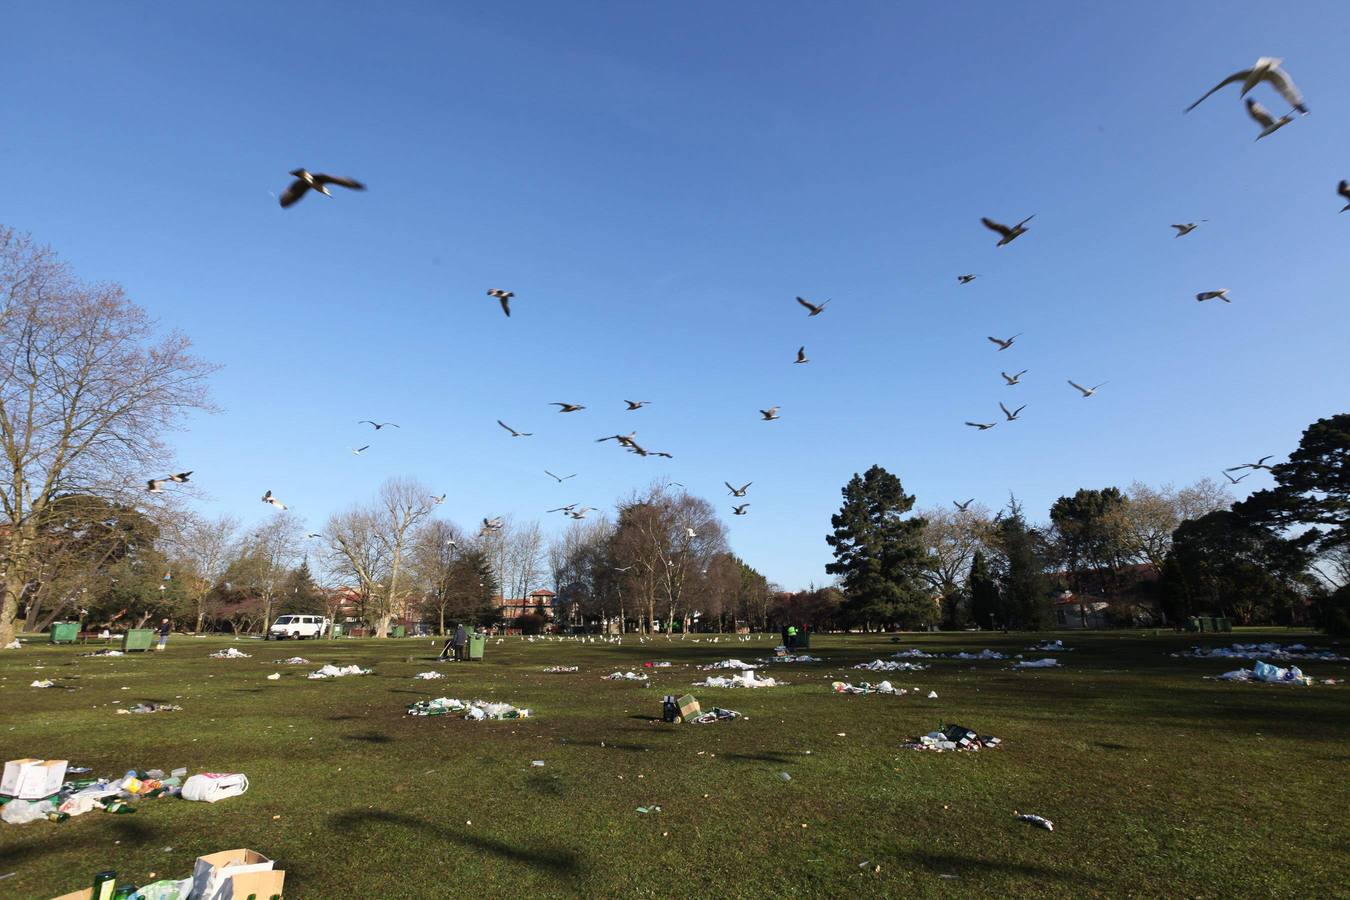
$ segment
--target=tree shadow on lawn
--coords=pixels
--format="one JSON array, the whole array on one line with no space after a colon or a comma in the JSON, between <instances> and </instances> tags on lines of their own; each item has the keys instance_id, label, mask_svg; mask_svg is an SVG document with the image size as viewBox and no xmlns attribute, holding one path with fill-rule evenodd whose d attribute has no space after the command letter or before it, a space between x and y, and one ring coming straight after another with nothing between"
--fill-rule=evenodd
<instances>
[{"instance_id":1,"label":"tree shadow on lawn","mask_svg":"<svg viewBox=\"0 0 1350 900\"><path fill-rule=\"evenodd\" d=\"M370 743L381 744L391 743L394 739L383 733L372 731L368 731L360 734L351 734L342 736L344 740L362 741Z\"/></svg>"},{"instance_id":2,"label":"tree shadow on lawn","mask_svg":"<svg viewBox=\"0 0 1350 900\"><path fill-rule=\"evenodd\" d=\"M570 746L575 745L590 746L602 749L613 749L634 752L645 752L652 749L644 745L638 744L617 742L609 740L581 740L573 738L565 742Z\"/></svg>"},{"instance_id":3,"label":"tree shadow on lawn","mask_svg":"<svg viewBox=\"0 0 1350 900\"><path fill-rule=\"evenodd\" d=\"M398 827L421 832L429 837L481 851L490 852L508 861L517 862L543 870L560 877L576 878L581 872L580 858L574 851L560 848L528 848L510 845L494 839L467 833L462 829L432 823L402 814L379 810L353 810L332 815L327 819L331 827L349 832L364 826Z\"/></svg>"},{"instance_id":4,"label":"tree shadow on lawn","mask_svg":"<svg viewBox=\"0 0 1350 900\"><path fill-rule=\"evenodd\" d=\"M50 833L27 841L0 848L0 870L5 870L24 862L31 862L52 851L68 849L68 844L61 840L54 839ZM150 842L158 836L158 830L149 825L126 816L117 816L112 823L106 823L105 828L111 829L114 839L119 841L124 845L142 845ZM107 835L99 835L101 839Z\"/></svg>"},{"instance_id":5,"label":"tree shadow on lawn","mask_svg":"<svg viewBox=\"0 0 1350 900\"><path fill-rule=\"evenodd\" d=\"M1078 872L1062 872L1031 864L999 861L952 854L931 853L920 851L902 852L898 856L912 865L924 867L938 874L968 875L973 874L995 874L1025 877L1040 882L1050 880L1085 885L1096 885L1101 881L1098 877Z\"/></svg>"}]
</instances>

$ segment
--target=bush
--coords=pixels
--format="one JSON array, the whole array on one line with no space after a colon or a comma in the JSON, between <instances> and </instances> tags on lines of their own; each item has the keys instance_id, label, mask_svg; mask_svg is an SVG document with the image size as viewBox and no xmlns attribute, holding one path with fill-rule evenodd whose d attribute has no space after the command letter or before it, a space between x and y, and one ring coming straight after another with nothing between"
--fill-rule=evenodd
<instances>
[{"instance_id":1,"label":"bush","mask_svg":"<svg viewBox=\"0 0 1350 900\"><path fill-rule=\"evenodd\" d=\"M1324 598L1319 605L1319 625L1329 634L1342 636L1350 635L1350 585L1346 585Z\"/></svg>"},{"instance_id":2,"label":"bush","mask_svg":"<svg viewBox=\"0 0 1350 900\"><path fill-rule=\"evenodd\" d=\"M527 613L516 619L515 625L519 628L524 635L539 635L543 633L547 625L547 618L537 613Z\"/></svg>"}]
</instances>

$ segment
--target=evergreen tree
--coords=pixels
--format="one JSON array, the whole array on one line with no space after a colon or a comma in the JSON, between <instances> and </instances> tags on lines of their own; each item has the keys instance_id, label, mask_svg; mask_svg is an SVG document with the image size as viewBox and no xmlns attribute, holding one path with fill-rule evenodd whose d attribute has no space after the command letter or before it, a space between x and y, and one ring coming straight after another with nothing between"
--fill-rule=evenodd
<instances>
[{"instance_id":1,"label":"evergreen tree","mask_svg":"<svg viewBox=\"0 0 1350 900\"><path fill-rule=\"evenodd\" d=\"M967 586L970 618L974 624L982 628L995 628L1000 614L1000 598L998 585L992 575L987 561L982 550L977 549L974 554Z\"/></svg>"},{"instance_id":2,"label":"evergreen tree","mask_svg":"<svg viewBox=\"0 0 1350 900\"><path fill-rule=\"evenodd\" d=\"M1276 488L1257 492L1235 506L1234 510L1255 523L1280 528L1295 526L1313 526L1312 530L1300 536L1301 543L1324 552L1350 543L1350 413L1343 413L1313 422L1304 432L1299 445L1287 462L1274 465L1270 473L1277 483Z\"/></svg>"},{"instance_id":3,"label":"evergreen tree","mask_svg":"<svg viewBox=\"0 0 1350 900\"><path fill-rule=\"evenodd\" d=\"M1030 630L1040 630L1051 626L1054 620L1051 587L1046 574L1046 565L1041 536L1027 525L1017 502L1014 498L999 523L998 539L1004 556L1004 565L1001 580L1002 624Z\"/></svg>"},{"instance_id":4,"label":"evergreen tree","mask_svg":"<svg viewBox=\"0 0 1350 900\"><path fill-rule=\"evenodd\" d=\"M326 615L326 608L323 595L314 580L306 558L300 565L289 573L283 583L278 600L278 614Z\"/></svg>"},{"instance_id":5,"label":"evergreen tree","mask_svg":"<svg viewBox=\"0 0 1350 900\"><path fill-rule=\"evenodd\" d=\"M861 476L855 474L842 490L844 500L839 513L830 520L835 531L825 539L833 549L836 561L826 565L826 572L842 576L846 599L845 610L855 622L884 624L897 623L905 627L917 627L934 621L936 613L930 590L922 577L928 562L922 539L923 518L902 519L913 506L915 497L905 494L899 478L875 464Z\"/></svg>"}]
</instances>

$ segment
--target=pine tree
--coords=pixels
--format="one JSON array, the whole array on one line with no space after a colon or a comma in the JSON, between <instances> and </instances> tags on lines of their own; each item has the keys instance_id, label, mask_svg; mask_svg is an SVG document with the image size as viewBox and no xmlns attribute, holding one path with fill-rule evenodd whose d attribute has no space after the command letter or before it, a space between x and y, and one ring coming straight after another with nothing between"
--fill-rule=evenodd
<instances>
[{"instance_id":1,"label":"pine tree","mask_svg":"<svg viewBox=\"0 0 1350 900\"><path fill-rule=\"evenodd\" d=\"M827 572L842 576L846 598L844 609L856 623L898 624L904 627L917 627L935 621L936 608L922 575L928 564L921 536L925 523L921 518L902 519L914 505L915 497L905 494L899 478L875 464L860 477L856 472L842 491L844 500L839 513L831 517L834 532L825 539L833 549L836 561L825 566Z\"/></svg>"},{"instance_id":2,"label":"pine tree","mask_svg":"<svg viewBox=\"0 0 1350 900\"><path fill-rule=\"evenodd\" d=\"M982 550L977 549L974 554L967 586L969 597L970 617L974 624L982 628L995 628L1000 611L1000 598L998 584L994 579Z\"/></svg>"},{"instance_id":3,"label":"pine tree","mask_svg":"<svg viewBox=\"0 0 1350 900\"><path fill-rule=\"evenodd\" d=\"M278 600L278 614L288 614L324 615L326 610L324 598L313 578L306 558L300 566L290 572L282 586Z\"/></svg>"},{"instance_id":4,"label":"pine tree","mask_svg":"<svg viewBox=\"0 0 1350 900\"><path fill-rule=\"evenodd\" d=\"M1002 624L1030 630L1040 630L1051 626L1054 620L1051 587L1046 574L1046 560L1040 545L1042 541L1040 535L1028 526L1023 517L1020 506L1015 499L1010 501L1009 510L1001 519L999 525L999 541L1004 557L1004 569L1001 580Z\"/></svg>"}]
</instances>

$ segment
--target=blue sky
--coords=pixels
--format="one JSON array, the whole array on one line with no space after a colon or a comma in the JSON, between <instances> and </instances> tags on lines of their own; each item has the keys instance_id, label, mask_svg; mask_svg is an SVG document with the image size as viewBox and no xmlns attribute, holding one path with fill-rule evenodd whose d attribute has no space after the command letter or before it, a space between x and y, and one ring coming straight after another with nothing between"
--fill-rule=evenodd
<instances>
[{"instance_id":1,"label":"blue sky","mask_svg":"<svg viewBox=\"0 0 1350 900\"><path fill-rule=\"evenodd\" d=\"M606 508L631 489L667 475L725 509L733 550L788 589L826 581L828 523L847 477L877 462L899 475L921 506L974 496L994 507L1015 490L1034 518L1077 487L1192 481L1268 453L1287 454L1309 421L1346 410L1350 215L1338 216L1337 180L1350 177L1350 13L1330 0L1272 13L1268 3L997 4L795 3L20 4L7 11L0 70L8 84L0 143L0 220L54 246L84 279L118 281L165 326L188 333L201 356L224 365L213 385L222 413L197 418L174 440L179 466L195 470L202 510L262 519L269 487L315 526L392 475L414 475L448 496L443 512L463 525L506 512L526 520L568 501ZM1262 142L1232 87L1183 117L1180 111L1222 77L1265 55L1284 57L1312 112ZM290 169L300 166L363 179L371 189L277 208ZM674 452L674 461L635 458L593 438L636 428L644 445ZM978 218L1012 221L1035 214L1029 234L1000 249ZM977 434L963 420L995 421L998 400L1028 404L1022 420ZM732 519L722 480L752 482L750 515ZM484 291L494 286L517 292L509 321ZM1233 304L1195 303L1196 291L1230 287ZM834 300L812 319L792 299ZM1081 400L1065 379L1108 386ZM998 371L1025 369L1025 384L1005 388ZM1001 354L985 336L1025 333ZM583 402L586 412L559 416L550 401ZM1210 220L1178 241L1169 223ZM1278 116L1285 108L1264 85L1256 94ZM757 409L781 405L782 420L761 423ZM371 435L364 417L403 425ZM495 418L537 436L511 440ZM623 398L654 401L638 413L623 412ZM578 476L559 487L542 470ZM813 362L790 363L802 343Z\"/></svg>"}]
</instances>

